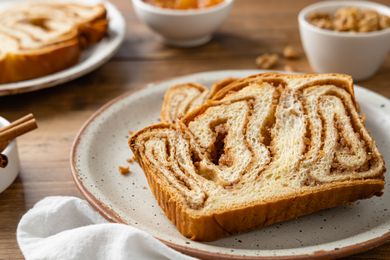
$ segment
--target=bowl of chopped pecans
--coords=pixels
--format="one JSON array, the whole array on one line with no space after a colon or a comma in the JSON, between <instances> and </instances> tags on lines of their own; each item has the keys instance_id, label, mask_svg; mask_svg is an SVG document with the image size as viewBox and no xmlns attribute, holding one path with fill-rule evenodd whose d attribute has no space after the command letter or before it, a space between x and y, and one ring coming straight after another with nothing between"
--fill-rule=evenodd
<instances>
[{"instance_id":1,"label":"bowl of chopped pecans","mask_svg":"<svg viewBox=\"0 0 390 260\"><path fill-rule=\"evenodd\" d=\"M306 54L312 67L315 71L320 73L339 72L349 74L356 80L363 80L369 78L377 71L389 52L390 48L390 7L373 2L363 1L324 1L309 6L305 8L300 12L298 17L301 40Z\"/></svg>"}]
</instances>

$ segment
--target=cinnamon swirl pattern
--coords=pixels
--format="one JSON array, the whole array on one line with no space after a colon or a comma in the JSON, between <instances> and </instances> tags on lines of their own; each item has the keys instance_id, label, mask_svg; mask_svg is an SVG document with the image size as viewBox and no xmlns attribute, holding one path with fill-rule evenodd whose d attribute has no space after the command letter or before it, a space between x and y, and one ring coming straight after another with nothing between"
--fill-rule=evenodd
<instances>
[{"instance_id":1,"label":"cinnamon swirl pattern","mask_svg":"<svg viewBox=\"0 0 390 260\"><path fill-rule=\"evenodd\" d=\"M102 39L106 35L108 24L105 7L101 4L92 6L86 6L73 3L63 3L55 1L45 2L37 2L25 3L13 6L0 14L0 83L6 83L24 80L43 76L64 69L73 65L78 61L82 49L91 45Z\"/></svg>"},{"instance_id":2,"label":"cinnamon swirl pattern","mask_svg":"<svg viewBox=\"0 0 390 260\"><path fill-rule=\"evenodd\" d=\"M161 122L174 123L188 113L204 103L205 102L221 89L229 84L234 81L234 78L227 78L217 82L212 86L210 90L206 87L202 85L194 83L188 83L176 85L167 90L165 94L161 112Z\"/></svg>"},{"instance_id":3,"label":"cinnamon swirl pattern","mask_svg":"<svg viewBox=\"0 0 390 260\"><path fill-rule=\"evenodd\" d=\"M234 81L220 89L203 105L190 112L175 125L165 123L148 127L134 134L129 141L130 146L144 170L152 190L165 213L184 235L196 240L211 240L233 233L289 219L359 199L380 195L384 185L384 162L373 140L368 133L359 114L354 97L352 80L349 76L338 74L306 75L261 74Z\"/></svg>"}]
</instances>

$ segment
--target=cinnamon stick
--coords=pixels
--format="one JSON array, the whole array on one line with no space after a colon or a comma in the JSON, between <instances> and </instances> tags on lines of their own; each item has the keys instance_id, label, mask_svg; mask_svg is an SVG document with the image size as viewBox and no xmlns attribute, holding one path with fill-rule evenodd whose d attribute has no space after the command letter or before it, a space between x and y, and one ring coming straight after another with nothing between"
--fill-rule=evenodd
<instances>
[{"instance_id":1,"label":"cinnamon stick","mask_svg":"<svg viewBox=\"0 0 390 260\"><path fill-rule=\"evenodd\" d=\"M37 128L37 124L35 119L32 114L30 114L17 120L13 122L9 125L2 128L0 128L0 151L4 150L5 148L8 144L10 142L17 137L22 135Z\"/></svg>"},{"instance_id":2,"label":"cinnamon stick","mask_svg":"<svg viewBox=\"0 0 390 260\"><path fill-rule=\"evenodd\" d=\"M4 131L12 128L15 127L15 126L25 122L29 120L34 119L33 113L32 115L31 113L27 115L22 117L22 118L16 120L12 122L8 125L4 127L0 128L0 133Z\"/></svg>"},{"instance_id":3,"label":"cinnamon stick","mask_svg":"<svg viewBox=\"0 0 390 260\"><path fill-rule=\"evenodd\" d=\"M13 140L13 139L37 128L37 125L35 119L31 119L31 120L24 122L6 130L0 132L0 142L4 142Z\"/></svg>"}]
</instances>

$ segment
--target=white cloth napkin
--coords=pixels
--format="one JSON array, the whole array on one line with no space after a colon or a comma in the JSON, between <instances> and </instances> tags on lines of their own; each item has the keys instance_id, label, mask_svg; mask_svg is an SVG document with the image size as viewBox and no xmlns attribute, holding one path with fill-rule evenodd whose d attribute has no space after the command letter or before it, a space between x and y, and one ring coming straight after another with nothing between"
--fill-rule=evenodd
<instances>
[{"instance_id":1,"label":"white cloth napkin","mask_svg":"<svg viewBox=\"0 0 390 260\"><path fill-rule=\"evenodd\" d=\"M98 260L113 259L117 260L126 259L170 259L189 260L194 258L184 255L168 247L147 233L127 225L109 223L94 210L86 201L73 197L47 197L39 202L23 216L17 228L17 240L23 254L27 260L34 259L54 259L58 260L65 259L94 259Z\"/></svg>"}]
</instances>

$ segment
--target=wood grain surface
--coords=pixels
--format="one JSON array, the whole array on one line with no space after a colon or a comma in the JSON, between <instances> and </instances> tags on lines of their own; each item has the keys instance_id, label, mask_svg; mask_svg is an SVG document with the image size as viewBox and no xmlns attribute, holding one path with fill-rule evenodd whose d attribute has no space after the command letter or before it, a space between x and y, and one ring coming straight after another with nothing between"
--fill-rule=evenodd
<instances>
[{"instance_id":1,"label":"wood grain surface","mask_svg":"<svg viewBox=\"0 0 390 260\"><path fill-rule=\"evenodd\" d=\"M39 200L47 196L60 195L81 196L72 180L69 164L69 154L73 139L84 122L101 106L111 99L128 91L134 91L143 87L148 83L191 73L212 70L239 69L255 69L255 59L257 55L268 52L281 52L284 46L288 44L301 48L297 20L297 15L300 9L315 1L301 0L237 0L231 14L210 43L203 46L189 49L177 49L163 45L159 38L138 21L134 13L130 0L111 0L121 10L127 22L127 38L117 54L110 61L94 72L75 81L53 88L32 93L6 97L0 97L0 115L12 121L30 112L34 114L39 124L39 129L18 139L19 150L21 162L21 172L14 184L0 195L0 259L24 259L16 243L15 230L21 216ZM390 59L389 55L378 73L372 78L359 84L390 98ZM390 259L390 242L368 252L353 256L347 259ZM303 58L296 61L286 62L298 71L311 72L307 59ZM390 1L381 0L380 2L390 5ZM284 68L282 63L279 68Z\"/></svg>"}]
</instances>

